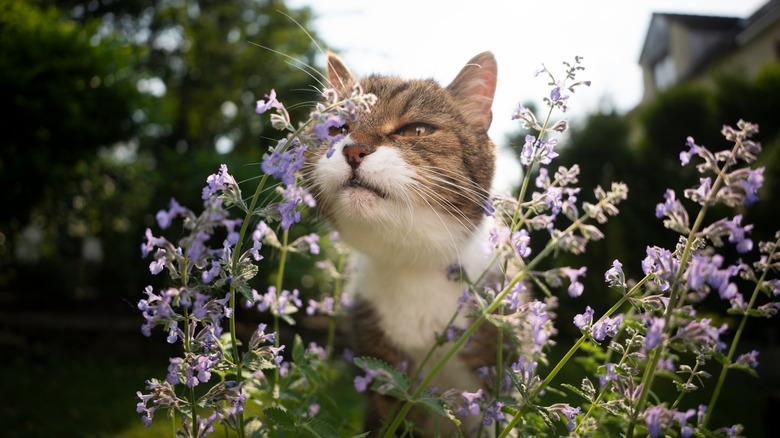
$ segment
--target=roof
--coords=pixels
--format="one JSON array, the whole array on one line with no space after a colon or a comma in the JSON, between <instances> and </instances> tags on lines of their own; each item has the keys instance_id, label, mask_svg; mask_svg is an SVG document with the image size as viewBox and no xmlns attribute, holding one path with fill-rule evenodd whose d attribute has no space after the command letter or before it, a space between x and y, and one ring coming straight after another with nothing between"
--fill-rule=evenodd
<instances>
[{"instance_id":1,"label":"roof","mask_svg":"<svg viewBox=\"0 0 780 438\"><path fill-rule=\"evenodd\" d=\"M771 0L746 18L662 13L654 13L651 20L639 60L640 64L653 64L665 56L668 50L668 22L677 22L682 24L687 28L697 33L714 35L706 51L692 61L688 75L695 74L716 58L734 48L744 44L756 36L763 30L780 19L780 0Z\"/></svg>"}]
</instances>

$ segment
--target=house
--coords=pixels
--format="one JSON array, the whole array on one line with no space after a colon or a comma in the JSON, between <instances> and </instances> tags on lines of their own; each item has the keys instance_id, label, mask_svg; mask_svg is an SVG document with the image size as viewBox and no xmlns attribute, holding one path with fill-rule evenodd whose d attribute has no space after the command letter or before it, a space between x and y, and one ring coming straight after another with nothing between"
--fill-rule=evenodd
<instances>
[{"instance_id":1,"label":"house","mask_svg":"<svg viewBox=\"0 0 780 438\"><path fill-rule=\"evenodd\" d=\"M654 13L652 17L639 60L643 70L644 90L643 103L652 100L656 93L686 81L701 81L707 84L715 73L743 74L752 77L768 63L780 61L780 0L771 0L747 18Z\"/></svg>"}]
</instances>

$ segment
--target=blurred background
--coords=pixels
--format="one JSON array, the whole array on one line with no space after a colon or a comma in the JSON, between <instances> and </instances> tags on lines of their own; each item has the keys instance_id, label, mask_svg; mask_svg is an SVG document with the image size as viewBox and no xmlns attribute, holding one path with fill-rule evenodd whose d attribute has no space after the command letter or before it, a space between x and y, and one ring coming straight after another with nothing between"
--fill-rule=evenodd
<instances>
[{"instance_id":1,"label":"blurred background","mask_svg":"<svg viewBox=\"0 0 780 438\"><path fill-rule=\"evenodd\" d=\"M617 257L635 279L647 245L673 246L676 239L653 214L667 187L680 191L698 180L692 168L680 168L678 157L688 135L714 151L728 147L719 134L722 124L734 125L740 118L760 124L764 153L758 164L766 167L761 202L743 211L746 223L754 223L753 241L768 240L780 226L775 210L780 188L780 1L513 2L396 2L375 5L357 1L255 0L0 0L0 98L11 105L0 119L0 186L4 193L0 217L0 422L4 436L148 436L134 408L146 378L163 376L170 354L162 337L143 338L136 304L145 285L161 281L148 273L148 261L140 258L141 235L171 198L197 210L205 178L225 162L240 182L256 176L264 153L277 136L265 118L254 114L255 101L273 88L295 117L306 115L321 80L305 66L322 69L325 49L337 50L356 74L389 73L411 78L432 76L446 85L472 55L491 49L499 61L499 80L491 135L502 150L496 190L513 191L522 177L515 157L525 133L509 119L519 101L531 106L550 92L545 79L532 74L544 62L553 72L576 55L584 56L586 69L579 78L594 81L570 98L572 130L564 137L558 165L580 164L582 188L622 180L631 190L618 218L605 225L606 240L590 247L586 258L559 258L555 265L589 266L585 293L578 301L562 299L558 327L564 337L579 335L568 321L587 304L601 311L616 299L604 287L602 274ZM750 320L740 352L760 349L759 379L731 372L717 425L746 424L748 436L764 436L766 415L777 401L780 382L777 321ZM320 291L306 274L310 261L288 268L285 283L312 296ZM713 302L704 307L732 326L723 303Z\"/></svg>"}]
</instances>

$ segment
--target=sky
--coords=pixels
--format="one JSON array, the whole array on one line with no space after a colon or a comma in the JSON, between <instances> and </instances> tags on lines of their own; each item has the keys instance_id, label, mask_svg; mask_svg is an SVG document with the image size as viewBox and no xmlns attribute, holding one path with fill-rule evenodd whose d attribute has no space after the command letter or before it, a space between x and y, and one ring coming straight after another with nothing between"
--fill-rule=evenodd
<instances>
[{"instance_id":1,"label":"sky","mask_svg":"<svg viewBox=\"0 0 780 438\"><path fill-rule=\"evenodd\" d=\"M520 128L511 117L519 102L534 102L541 106L541 98L550 94L547 79L533 74L543 65L559 76L563 73L563 63L581 55L585 69L577 79L593 81L589 88L580 88L569 100L570 110L564 117L573 122L591 112L614 109L625 113L641 101L643 92L642 75L638 61L653 12L746 17L764 4L766 0L471 0L404 0L382 1L352 0L286 0L289 7L310 6L315 14L313 29L329 48L337 51L348 66L358 76L376 73L395 75L408 79L434 78L443 85L448 84L471 57L486 50L494 52L498 65L498 84L493 106L494 119L489 133L499 147L499 165L496 188L504 190L513 186L520 172L507 147L507 137Z\"/></svg>"}]
</instances>

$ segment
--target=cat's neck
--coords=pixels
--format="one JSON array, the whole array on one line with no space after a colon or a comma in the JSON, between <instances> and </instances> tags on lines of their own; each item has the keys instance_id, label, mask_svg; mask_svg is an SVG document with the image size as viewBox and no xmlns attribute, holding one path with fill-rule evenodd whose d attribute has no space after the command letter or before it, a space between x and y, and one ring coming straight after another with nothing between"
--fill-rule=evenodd
<instances>
[{"instance_id":1,"label":"cat's neck","mask_svg":"<svg viewBox=\"0 0 780 438\"><path fill-rule=\"evenodd\" d=\"M399 219L394 222L378 222L371 218L352 220L348 227L343 227L340 232L342 239L360 253L366 264L375 264L386 270L420 270L434 272L445 272L447 268L456 265L464 268L469 277L479 274L486 264L482 246L486 240L493 221L486 217L474 228L466 228L455 218L440 214L431 209L418 208L413 211L399 211Z\"/></svg>"}]
</instances>

